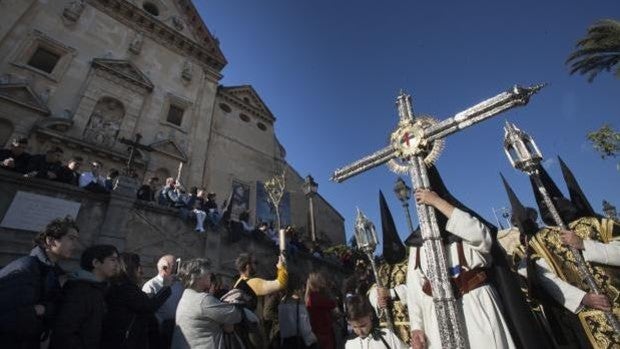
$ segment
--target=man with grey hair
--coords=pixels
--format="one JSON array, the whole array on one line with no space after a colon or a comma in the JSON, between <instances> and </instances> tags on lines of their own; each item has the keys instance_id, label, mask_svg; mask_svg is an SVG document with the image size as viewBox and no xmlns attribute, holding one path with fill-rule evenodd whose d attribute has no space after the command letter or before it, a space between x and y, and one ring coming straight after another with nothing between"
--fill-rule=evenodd
<instances>
[{"instance_id":1,"label":"man with grey hair","mask_svg":"<svg viewBox=\"0 0 620 349\"><path fill-rule=\"evenodd\" d=\"M224 332L232 332L232 326L242 320L242 310L233 304L224 303L210 293L213 275L210 269L210 263L205 259L197 258L185 263L181 277L183 283L186 288L177 308L176 317L177 324L174 331L171 349L210 348L218 349L225 348Z\"/></svg>"},{"instance_id":2,"label":"man with grey hair","mask_svg":"<svg viewBox=\"0 0 620 349\"><path fill-rule=\"evenodd\" d=\"M168 254L161 257L158 261L157 266L158 274L143 285L142 289L149 297L153 297L165 286L171 286L171 295L166 301L155 313L159 326L160 339L165 347L169 347L172 339L172 335L175 324L175 317L177 306L181 298L184 289L181 283L176 276L177 263L173 255Z\"/></svg>"}]
</instances>

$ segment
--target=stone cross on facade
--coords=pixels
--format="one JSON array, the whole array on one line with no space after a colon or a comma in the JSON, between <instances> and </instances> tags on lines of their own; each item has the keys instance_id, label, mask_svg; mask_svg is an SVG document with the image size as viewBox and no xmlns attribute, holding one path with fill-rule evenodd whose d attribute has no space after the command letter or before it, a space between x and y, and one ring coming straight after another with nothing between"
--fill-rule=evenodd
<instances>
[{"instance_id":1,"label":"stone cross on facade","mask_svg":"<svg viewBox=\"0 0 620 349\"><path fill-rule=\"evenodd\" d=\"M414 117L410 96L401 91L396 102L400 119L397 127L390 137L390 145L345 167L336 170L331 177L332 181L340 182L375 167L388 162L393 169L403 173L408 172L412 179L414 189L431 189L427 172L427 165L433 162L441 150L444 138L463 129L514 107L526 105L530 97L545 85L538 85L526 88L515 86L509 90L475 105L441 122L428 117ZM449 278L446 254L441 237L434 210L431 206L415 204L424 245L427 264L426 276L430 280L443 348L465 348L464 326L459 319L456 302Z\"/></svg>"},{"instance_id":2,"label":"stone cross on facade","mask_svg":"<svg viewBox=\"0 0 620 349\"><path fill-rule=\"evenodd\" d=\"M130 148L130 152L128 160L126 164L125 171L125 175L130 176L135 172L133 166L135 159L135 153L137 148L143 150L151 152L153 148L147 145L144 145L140 143L142 136L140 133L136 133L133 141L129 139L122 138L118 141L129 146Z\"/></svg>"}]
</instances>

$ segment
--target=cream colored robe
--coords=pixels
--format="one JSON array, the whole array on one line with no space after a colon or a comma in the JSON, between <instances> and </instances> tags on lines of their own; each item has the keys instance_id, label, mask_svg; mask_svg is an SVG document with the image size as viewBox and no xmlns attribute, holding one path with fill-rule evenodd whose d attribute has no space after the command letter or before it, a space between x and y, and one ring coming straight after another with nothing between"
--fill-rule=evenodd
<instances>
[{"instance_id":1,"label":"cream colored robe","mask_svg":"<svg viewBox=\"0 0 620 349\"><path fill-rule=\"evenodd\" d=\"M515 348L513 341L506 323L502 315L502 310L496 293L492 286L486 285L470 291L457 301L458 310L462 311L467 347L473 349L482 349ZM427 348L442 348L433 299L422 291L427 265L424 256L424 245L420 252L420 267L416 269L416 247L411 248L409 259L407 279L407 302L412 331L417 329L423 330L426 336ZM490 253L492 241L489 229L469 214L455 208L446 225L447 231L463 239L463 248L465 257L470 268L483 267L490 267L492 261ZM448 265L453 267L458 265L457 243L446 246L446 253L448 257Z\"/></svg>"}]
</instances>

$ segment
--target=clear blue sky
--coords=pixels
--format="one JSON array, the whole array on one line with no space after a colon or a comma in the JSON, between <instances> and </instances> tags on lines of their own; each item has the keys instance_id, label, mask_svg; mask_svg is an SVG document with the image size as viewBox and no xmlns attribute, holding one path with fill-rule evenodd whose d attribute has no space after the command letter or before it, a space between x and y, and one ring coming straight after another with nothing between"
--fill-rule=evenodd
<instances>
[{"instance_id":1,"label":"clear blue sky","mask_svg":"<svg viewBox=\"0 0 620 349\"><path fill-rule=\"evenodd\" d=\"M333 170L385 146L398 118L394 103L398 91L403 88L413 96L414 112L443 119L517 84L527 85L542 82L551 84L530 101L528 106L515 109L449 138L438 165L445 182L455 196L493 222L492 208L509 205L498 173L502 171L525 204L535 205L527 176L510 167L502 149L503 125L505 120L512 121L535 138L545 157L548 170L561 188L565 188L555 155L560 155L572 169L595 208L599 210L604 198L620 207L620 171L616 170L618 159L601 160L586 140L585 134L606 122L618 129L620 125L620 80L605 72L591 84L582 76L569 76L564 62L577 40L585 35L587 27L600 18L620 18L620 2L616 0L600 1L442 1L290 0L213 0L195 2L209 29L218 38L229 64L224 70L223 85L252 84L277 118L276 129L278 137L287 150L287 159L303 177L310 172L319 184L319 191L346 219L347 238L351 234L357 205L379 226L378 191L384 190L402 237L408 236L402 210L392 191L396 176L383 166L339 184L328 181Z\"/></svg>"}]
</instances>

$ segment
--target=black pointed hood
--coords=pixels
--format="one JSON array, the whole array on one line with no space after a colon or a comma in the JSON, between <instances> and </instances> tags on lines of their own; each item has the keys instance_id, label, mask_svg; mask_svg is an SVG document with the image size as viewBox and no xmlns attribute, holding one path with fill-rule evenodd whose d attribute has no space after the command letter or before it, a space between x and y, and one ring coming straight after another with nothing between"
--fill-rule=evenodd
<instances>
[{"instance_id":1,"label":"black pointed hood","mask_svg":"<svg viewBox=\"0 0 620 349\"><path fill-rule=\"evenodd\" d=\"M511 223L518 228L520 233L530 236L534 235L539 229L537 222L538 215L535 209L528 207L524 207L516 195L503 175L500 173L501 178L508 196L512 208Z\"/></svg>"},{"instance_id":2,"label":"black pointed hood","mask_svg":"<svg viewBox=\"0 0 620 349\"><path fill-rule=\"evenodd\" d=\"M455 198L449 191L445 185L437 169L434 165L430 165L427 169L430 187L442 198L457 208L468 213L479 220L483 224L487 226L491 231L493 236L495 236L497 232L497 227L487 221L474 211ZM438 225L442 238L446 244L449 243L461 241L459 237L448 232L445 229L448 219L442 213L437 213L436 216ZM422 238L418 228L414 233L406 239L407 245L420 246L422 242Z\"/></svg>"},{"instance_id":3,"label":"black pointed hood","mask_svg":"<svg viewBox=\"0 0 620 349\"><path fill-rule=\"evenodd\" d=\"M578 183L572 172L568 167L559 155L558 158L564 179L568 189L571 201L577 211L577 217L589 217L597 215L590 204Z\"/></svg>"},{"instance_id":4,"label":"black pointed hood","mask_svg":"<svg viewBox=\"0 0 620 349\"><path fill-rule=\"evenodd\" d=\"M380 190L379 195L381 217L383 240L383 257L388 264L395 264L403 261L406 257L406 249L399 236L390 210L383 194Z\"/></svg>"},{"instance_id":5,"label":"black pointed hood","mask_svg":"<svg viewBox=\"0 0 620 349\"><path fill-rule=\"evenodd\" d=\"M567 224L577 218L575 206L567 199L566 199L553 180L544 168L545 167L539 165L537 169L539 178L552 200L564 224ZM539 190L532 176L530 176L530 180L541 217L544 223L549 226L556 226L558 225L553 218L553 216L544 201L542 193Z\"/></svg>"}]
</instances>

